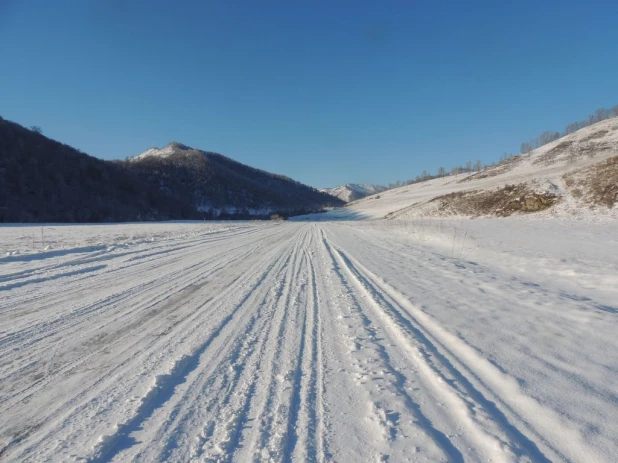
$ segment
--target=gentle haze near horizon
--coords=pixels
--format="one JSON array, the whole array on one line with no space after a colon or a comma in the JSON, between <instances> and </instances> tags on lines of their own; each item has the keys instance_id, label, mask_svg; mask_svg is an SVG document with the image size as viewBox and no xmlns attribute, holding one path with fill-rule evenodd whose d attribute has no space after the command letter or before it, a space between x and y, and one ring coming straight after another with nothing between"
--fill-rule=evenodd
<instances>
[{"instance_id":1,"label":"gentle haze near horizon","mask_svg":"<svg viewBox=\"0 0 618 463\"><path fill-rule=\"evenodd\" d=\"M80 1L0 0L0 116L27 126L40 126L46 135L104 159L124 158L173 141L220 153L247 164L291 177L318 188L351 182L388 183L474 160L493 162L505 152L518 153L520 143L547 130L563 130L567 123L584 118L596 109L615 105L618 76L618 1L470 2L448 1L331 2L123 1L88 2Z\"/></svg>"}]
</instances>

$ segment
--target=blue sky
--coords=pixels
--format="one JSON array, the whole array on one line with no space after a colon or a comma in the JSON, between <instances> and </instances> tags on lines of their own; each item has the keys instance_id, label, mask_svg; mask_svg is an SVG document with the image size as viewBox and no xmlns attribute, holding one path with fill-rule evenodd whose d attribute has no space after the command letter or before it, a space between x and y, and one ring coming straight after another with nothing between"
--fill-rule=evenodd
<instances>
[{"instance_id":1,"label":"blue sky","mask_svg":"<svg viewBox=\"0 0 618 463\"><path fill-rule=\"evenodd\" d=\"M385 1L170 1L0 0L0 116L22 124L41 126L45 134L103 159L123 158L174 141L223 154L256 167L286 175L319 188L350 182L387 183L478 159L491 163L504 152L518 152L520 143L549 129L562 130L567 123L583 118L598 108L618 104L618 2L612 1Z\"/></svg>"}]
</instances>

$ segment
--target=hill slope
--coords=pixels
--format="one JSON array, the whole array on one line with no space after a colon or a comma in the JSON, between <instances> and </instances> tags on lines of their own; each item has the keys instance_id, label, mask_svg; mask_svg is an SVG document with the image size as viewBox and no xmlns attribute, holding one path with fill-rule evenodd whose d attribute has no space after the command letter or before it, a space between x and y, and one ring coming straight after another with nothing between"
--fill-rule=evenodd
<instances>
[{"instance_id":1,"label":"hill slope","mask_svg":"<svg viewBox=\"0 0 618 463\"><path fill-rule=\"evenodd\" d=\"M123 166L136 174L144 181L157 184L172 197L193 205L199 211L212 217L229 216L266 216L272 213L291 215L319 210L325 206L341 206L342 201L284 176L271 173L245 165L219 154L196 149L174 142L162 148L153 148L125 162Z\"/></svg>"},{"instance_id":2,"label":"hill slope","mask_svg":"<svg viewBox=\"0 0 618 463\"><path fill-rule=\"evenodd\" d=\"M561 217L595 217L618 218L618 207L614 207L618 199L618 117L594 124L523 155L514 157L476 173L467 173L435 179L386 191L378 197L366 198L330 213L325 219L393 218L506 216L532 212Z\"/></svg>"},{"instance_id":3,"label":"hill slope","mask_svg":"<svg viewBox=\"0 0 618 463\"><path fill-rule=\"evenodd\" d=\"M0 222L81 222L126 221L150 218L164 219L197 217L195 209L166 195L157 188L142 181L118 163L100 160L0 117Z\"/></svg>"}]
</instances>

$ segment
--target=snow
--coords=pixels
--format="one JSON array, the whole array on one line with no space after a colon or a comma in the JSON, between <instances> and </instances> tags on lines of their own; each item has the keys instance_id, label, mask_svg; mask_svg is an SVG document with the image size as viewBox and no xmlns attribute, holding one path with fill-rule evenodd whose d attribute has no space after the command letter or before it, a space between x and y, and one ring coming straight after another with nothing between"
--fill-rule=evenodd
<instances>
[{"instance_id":1,"label":"snow","mask_svg":"<svg viewBox=\"0 0 618 463\"><path fill-rule=\"evenodd\" d=\"M340 199L346 202L350 202L360 198L375 194L385 190L386 188L378 185L364 184L346 184L333 188L321 188L319 191L327 193Z\"/></svg>"},{"instance_id":2,"label":"snow","mask_svg":"<svg viewBox=\"0 0 618 463\"><path fill-rule=\"evenodd\" d=\"M550 461L613 462L618 451L618 337L618 236L616 222L523 217L472 220L400 217L396 220L337 221L333 218L376 217L409 204L413 195L406 188L383 193L399 204L347 208L289 222L191 222L90 225L1 226L0 235L0 458L9 461L505 461Z\"/></svg>"},{"instance_id":3,"label":"snow","mask_svg":"<svg viewBox=\"0 0 618 463\"><path fill-rule=\"evenodd\" d=\"M157 148L157 147L149 149L138 155L130 158L129 161L141 160L150 157L154 157L165 158L175 154L181 151L186 151L192 149L177 142L172 142L162 148Z\"/></svg>"}]
</instances>

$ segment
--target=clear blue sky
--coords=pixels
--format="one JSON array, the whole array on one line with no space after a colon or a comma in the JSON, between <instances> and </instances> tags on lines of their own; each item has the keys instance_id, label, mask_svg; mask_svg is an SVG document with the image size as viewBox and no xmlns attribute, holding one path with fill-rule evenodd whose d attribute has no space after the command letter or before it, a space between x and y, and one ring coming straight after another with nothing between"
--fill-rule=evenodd
<instances>
[{"instance_id":1,"label":"clear blue sky","mask_svg":"<svg viewBox=\"0 0 618 463\"><path fill-rule=\"evenodd\" d=\"M517 152L521 142L551 128L557 130L599 108L618 104L618 1L608 1L369 1L246 1L0 0L0 116L22 124L41 126L45 134L103 159L122 158L174 141L223 154L250 165L286 175L319 188L349 182L386 183L471 160L494 161L504 152Z\"/></svg>"}]
</instances>

